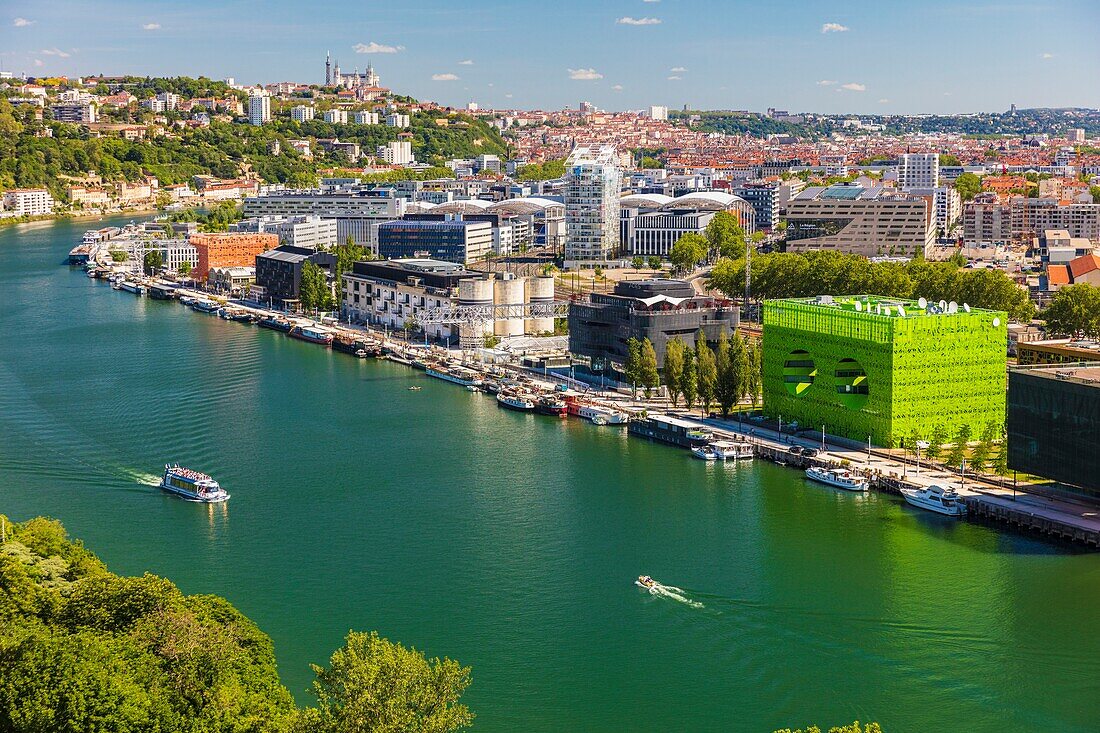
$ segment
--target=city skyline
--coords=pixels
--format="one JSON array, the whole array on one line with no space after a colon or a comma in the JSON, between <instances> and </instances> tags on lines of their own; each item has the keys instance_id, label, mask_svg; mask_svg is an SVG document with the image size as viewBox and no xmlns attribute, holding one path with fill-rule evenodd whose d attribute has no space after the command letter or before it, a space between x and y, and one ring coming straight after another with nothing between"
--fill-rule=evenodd
<instances>
[{"instance_id":1,"label":"city skyline","mask_svg":"<svg viewBox=\"0 0 1100 733\"><path fill-rule=\"evenodd\" d=\"M301 24L301 7L288 2L216 4L202 0L183 8L170 4L109 0L94 8L67 1L9 11L0 20L6 49L0 57L3 70L31 75L202 75L250 84L283 81L322 83L326 50L345 72L373 64L386 86L400 93L457 107L473 101L484 107L557 109L586 100L613 111L662 104L672 108L761 110L772 107L827 113L947 113L1007 110L1012 103L1022 107L1100 107L1100 90L1088 79L1100 56L1088 36L1100 26L1100 8L1082 0L1050 4L978 4L924 3L919 9L854 2L839 8L822 2L796 2L785 8L712 2L622 0L593 7L571 0L546 7L490 1L463 8L433 0L404 3L398 16L385 5L349 8Z\"/></svg>"}]
</instances>

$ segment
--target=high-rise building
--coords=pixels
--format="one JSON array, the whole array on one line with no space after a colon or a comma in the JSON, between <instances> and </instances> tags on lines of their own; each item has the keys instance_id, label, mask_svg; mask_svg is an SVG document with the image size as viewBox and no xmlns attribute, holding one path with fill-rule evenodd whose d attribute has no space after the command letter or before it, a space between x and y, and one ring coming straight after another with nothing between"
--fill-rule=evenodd
<instances>
[{"instance_id":1,"label":"high-rise building","mask_svg":"<svg viewBox=\"0 0 1100 733\"><path fill-rule=\"evenodd\" d=\"M314 119L315 113L315 108L311 105L300 105L295 107L291 111L291 119L297 122L304 122Z\"/></svg>"},{"instance_id":2,"label":"high-rise building","mask_svg":"<svg viewBox=\"0 0 1100 733\"><path fill-rule=\"evenodd\" d=\"M410 141L405 140L401 141L391 141L382 146L377 149L377 155L385 162L392 165L405 166L411 165L414 161L411 145Z\"/></svg>"},{"instance_id":3,"label":"high-rise building","mask_svg":"<svg viewBox=\"0 0 1100 733\"><path fill-rule=\"evenodd\" d=\"M822 297L765 301L763 312L763 353L762 376L764 413L801 426L858 441L870 441L877 445L897 446L915 433L926 441L938 426L952 437L964 424L977 436L990 425L1001 426L1005 418L1005 385L1007 314L951 303L922 305L918 302L870 296Z\"/></svg>"},{"instance_id":4,"label":"high-rise building","mask_svg":"<svg viewBox=\"0 0 1100 733\"><path fill-rule=\"evenodd\" d=\"M668 106L650 105L648 115L651 119L664 121L668 119Z\"/></svg>"},{"instance_id":5,"label":"high-rise building","mask_svg":"<svg viewBox=\"0 0 1100 733\"><path fill-rule=\"evenodd\" d=\"M354 113L353 120L355 124L366 125L375 125L379 124L380 120L379 114L376 112L361 110Z\"/></svg>"},{"instance_id":6,"label":"high-rise building","mask_svg":"<svg viewBox=\"0 0 1100 733\"><path fill-rule=\"evenodd\" d=\"M566 165L567 174L564 192L567 237L565 248L565 262L567 266L593 266L606 261L615 254L618 244L620 197L622 178L616 148L611 145L577 147L570 155Z\"/></svg>"},{"instance_id":7,"label":"high-rise building","mask_svg":"<svg viewBox=\"0 0 1100 733\"><path fill-rule=\"evenodd\" d=\"M348 120L347 111L342 109L328 109L323 114L323 118L326 123L335 124L347 124Z\"/></svg>"},{"instance_id":8,"label":"high-rise building","mask_svg":"<svg viewBox=\"0 0 1100 733\"><path fill-rule=\"evenodd\" d=\"M265 92L260 92L249 95L249 124L257 126L267 123L271 120L270 101L270 96Z\"/></svg>"},{"instance_id":9,"label":"high-rise building","mask_svg":"<svg viewBox=\"0 0 1100 733\"><path fill-rule=\"evenodd\" d=\"M939 175L939 153L919 154L906 153L899 156L898 167L898 185L902 190L915 189L931 189L937 187Z\"/></svg>"}]
</instances>

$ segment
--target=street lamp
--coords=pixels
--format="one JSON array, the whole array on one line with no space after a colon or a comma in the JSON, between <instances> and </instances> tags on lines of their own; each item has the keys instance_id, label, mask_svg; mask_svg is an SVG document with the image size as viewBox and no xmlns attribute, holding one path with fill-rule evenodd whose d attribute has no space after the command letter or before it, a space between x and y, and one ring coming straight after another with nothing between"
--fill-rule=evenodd
<instances>
[{"instance_id":1,"label":"street lamp","mask_svg":"<svg viewBox=\"0 0 1100 733\"><path fill-rule=\"evenodd\" d=\"M930 442L922 440L918 440L916 443L917 469L917 475L920 476L920 449L928 449L930 446Z\"/></svg>"}]
</instances>

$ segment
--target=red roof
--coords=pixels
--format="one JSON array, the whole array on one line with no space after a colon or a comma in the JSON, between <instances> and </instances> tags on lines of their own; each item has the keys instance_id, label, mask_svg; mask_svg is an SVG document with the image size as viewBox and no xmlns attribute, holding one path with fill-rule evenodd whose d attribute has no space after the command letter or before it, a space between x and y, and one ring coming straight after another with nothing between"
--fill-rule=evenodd
<instances>
[{"instance_id":1,"label":"red roof","mask_svg":"<svg viewBox=\"0 0 1100 733\"><path fill-rule=\"evenodd\" d=\"M1091 254L1076 258L1068 263L1068 268L1071 273L1074 280L1079 277L1092 271L1100 269L1100 257Z\"/></svg>"},{"instance_id":2,"label":"red roof","mask_svg":"<svg viewBox=\"0 0 1100 733\"><path fill-rule=\"evenodd\" d=\"M1070 281L1068 266L1064 265L1052 264L1047 267L1048 286L1055 286L1068 285Z\"/></svg>"}]
</instances>

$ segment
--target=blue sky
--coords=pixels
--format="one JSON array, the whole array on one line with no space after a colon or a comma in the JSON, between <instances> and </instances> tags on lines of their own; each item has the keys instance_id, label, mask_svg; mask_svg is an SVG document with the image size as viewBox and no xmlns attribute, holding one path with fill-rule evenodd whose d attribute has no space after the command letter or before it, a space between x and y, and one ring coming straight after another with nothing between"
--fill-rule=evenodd
<instances>
[{"instance_id":1,"label":"blue sky","mask_svg":"<svg viewBox=\"0 0 1100 733\"><path fill-rule=\"evenodd\" d=\"M123 0L14 2L0 1L0 62L5 70L35 74L204 75L246 83L284 81L321 82L326 49L348 70L372 60L386 86L403 93L448 104L555 109L585 100L608 109L637 109L653 103L696 108L841 112L951 112L1003 110L1010 106L1100 106L1100 0L1062 0L1042 2L751 0L400 0L318 3L299 0L191 0L175 2Z\"/></svg>"}]
</instances>

